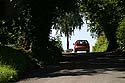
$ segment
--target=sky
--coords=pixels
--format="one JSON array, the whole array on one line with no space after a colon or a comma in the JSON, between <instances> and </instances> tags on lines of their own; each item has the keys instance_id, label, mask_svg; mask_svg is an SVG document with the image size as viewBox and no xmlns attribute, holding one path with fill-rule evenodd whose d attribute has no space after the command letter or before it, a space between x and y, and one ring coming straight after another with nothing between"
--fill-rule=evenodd
<instances>
[{"instance_id":1,"label":"sky","mask_svg":"<svg viewBox=\"0 0 125 83\"><path fill-rule=\"evenodd\" d=\"M90 37L90 32L88 31L87 33L87 27L86 23L84 23L81 29L82 30L76 29L75 28L74 35L72 35L69 41L69 48L71 49L75 48L73 47L73 43L77 40L88 40L88 41L90 45L90 52L92 52L92 46L94 46L96 41L96 40L94 37L93 39L91 35ZM67 48L67 39L63 34L62 38L61 36L62 46L65 51ZM51 36L54 36L52 37L56 36L56 30L53 29L52 32Z\"/></svg>"}]
</instances>

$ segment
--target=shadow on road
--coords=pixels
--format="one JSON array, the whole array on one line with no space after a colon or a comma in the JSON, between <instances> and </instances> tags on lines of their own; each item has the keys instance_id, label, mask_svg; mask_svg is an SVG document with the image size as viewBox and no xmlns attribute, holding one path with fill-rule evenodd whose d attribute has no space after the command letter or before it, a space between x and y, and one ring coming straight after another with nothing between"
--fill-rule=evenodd
<instances>
[{"instance_id":1,"label":"shadow on road","mask_svg":"<svg viewBox=\"0 0 125 83\"><path fill-rule=\"evenodd\" d=\"M87 53L80 53L82 54L78 53L80 54L74 54L66 55L62 57L60 63L57 65L50 65L45 67L45 66L40 69L35 69L30 71L26 73L26 77L23 79L31 78L35 78L33 77L40 78L52 77L65 76L74 76L85 75L89 75L91 76L97 74L107 74L106 70L107 71L121 71L121 72L125 71L125 57L123 52L120 56L120 54L104 53L91 53L85 54ZM125 77L121 77L121 78L125 78Z\"/></svg>"}]
</instances>

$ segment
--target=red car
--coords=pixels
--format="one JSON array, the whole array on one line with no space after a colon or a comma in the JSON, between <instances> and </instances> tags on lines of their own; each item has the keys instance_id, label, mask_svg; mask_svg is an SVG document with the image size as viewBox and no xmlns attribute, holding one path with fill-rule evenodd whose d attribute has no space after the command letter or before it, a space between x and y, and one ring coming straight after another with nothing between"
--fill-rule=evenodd
<instances>
[{"instance_id":1,"label":"red car","mask_svg":"<svg viewBox=\"0 0 125 83\"><path fill-rule=\"evenodd\" d=\"M73 44L74 46L74 52L81 51L86 51L87 53L90 52L90 48L89 43L87 40L78 40Z\"/></svg>"}]
</instances>

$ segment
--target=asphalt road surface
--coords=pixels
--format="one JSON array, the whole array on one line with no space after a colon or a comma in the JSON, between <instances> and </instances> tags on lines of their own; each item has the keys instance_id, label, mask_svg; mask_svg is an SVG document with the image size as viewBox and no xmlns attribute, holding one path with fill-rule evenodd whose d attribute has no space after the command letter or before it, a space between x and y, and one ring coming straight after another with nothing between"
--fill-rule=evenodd
<instances>
[{"instance_id":1,"label":"asphalt road surface","mask_svg":"<svg viewBox=\"0 0 125 83\"><path fill-rule=\"evenodd\" d=\"M121 54L115 54L93 53L85 54L87 53L79 53L77 54L65 54L65 55L62 59L60 63L61 64L55 65L50 65L37 70L32 70L32 72L27 73L27 77L26 78L14 83L125 83L125 58L124 54L120 55Z\"/></svg>"}]
</instances>

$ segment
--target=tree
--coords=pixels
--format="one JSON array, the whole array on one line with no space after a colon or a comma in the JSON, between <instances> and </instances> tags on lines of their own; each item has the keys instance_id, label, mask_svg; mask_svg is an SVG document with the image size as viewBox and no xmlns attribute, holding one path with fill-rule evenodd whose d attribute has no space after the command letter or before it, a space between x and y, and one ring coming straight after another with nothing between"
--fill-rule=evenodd
<instances>
[{"instance_id":1,"label":"tree","mask_svg":"<svg viewBox=\"0 0 125 83\"><path fill-rule=\"evenodd\" d=\"M108 47L108 43L107 38L106 38L104 33L101 33L100 36L99 34L96 42L94 47L93 45L93 49L92 47L93 52L102 52L106 51L107 47Z\"/></svg>"},{"instance_id":2,"label":"tree","mask_svg":"<svg viewBox=\"0 0 125 83\"><path fill-rule=\"evenodd\" d=\"M16 11L17 11L14 4L10 3L13 1L16 1L14 0L10 1L12 0L0 0L0 13L1 11L0 15L0 19L4 19L12 17L18 14L17 13Z\"/></svg>"},{"instance_id":3,"label":"tree","mask_svg":"<svg viewBox=\"0 0 125 83\"><path fill-rule=\"evenodd\" d=\"M119 0L113 0L115 1L109 0L84 0L81 6L81 10L86 17L86 21L87 20L91 21L87 24L89 24L89 27L90 31L95 33L95 32L99 35L100 33L104 31L105 34L107 39L109 42L108 48L107 51L111 51L117 48L118 48L118 46L116 36L117 27L119 26L119 23L123 17L124 13L124 7L118 4L122 4L124 3Z\"/></svg>"},{"instance_id":4,"label":"tree","mask_svg":"<svg viewBox=\"0 0 125 83\"><path fill-rule=\"evenodd\" d=\"M38 0L36 1L32 0L30 4L31 7L32 23L35 27L35 29L33 31L34 38L32 42L33 42L32 44L32 48L33 54L34 52L37 58L43 60L41 61L46 61L46 60L49 55L48 56L48 51L47 47L49 42L48 43L49 35L50 31L52 26L56 23L58 22L58 18L62 17L65 13L66 12L70 13L71 12L75 12L77 7L77 3L76 5L77 0L74 1L74 0L47 0L46 1ZM44 55L45 54L47 55Z\"/></svg>"},{"instance_id":5,"label":"tree","mask_svg":"<svg viewBox=\"0 0 125 83\"><path fill-rule=\"evenodd\" d=\"M60 30L60 34L64 34L67 38L67 49L69 49L69 39L72 35L74 31L76 28L81 29L82 23L83 25L82 16L78 13L80 12L75 13L71 12L72 13L67 13L67 12L63 15L65 16L60 17L58 20L57 24L55 24L54 28L58 30Z\"/></svg>"},{"instance_id":6,"label":"tree","mask_svg":"<svg viewBox=\"0 0 125 83\"><path fill-rule=\"evenodd\" d=\"M2 33L7 33L2 35L2 34L1 35L2 39L0 42L2 42L2 45L5 41L7 42L3 44L7 45L10 44L16 44L14 45L25 49L29 49L29 47L31 43L31 37L30 32L31 34L30 30L32 29L31 20L30 21L31 15L29 14L30 10L29 7L25 4L22 5L18 3L22 1L23 0L19 1L13 0L11 1L10 1L7 3L11 5L9 6L14 9L11 10L18 9L18 13L17 11L15 12L19 14L16 15L8 16L6 14L2 17L5 17L1 19L1 26L0 24L1 31L0 29L1 33ZM9 11L11 11L10 9ZM26 7L23 7L24 6Z\"/></svg>"},{"instance_id":7,"label":"tree","mask_svg":"<svg viewBox=\"0 0 125 83\"><path fill-rule=\"evenodd\" d=\"M37 1L31 0L11 0L13 1L8 0L10 5L11 5L13 9L14 8L18 9L16 11L18 14L15 16L17 17L13 16L11 18L12 20L7 20L10 21L6 24L10 23L9 26L5 25L10 29L11 29L15 27L16 25L17 29L20 29L21 27L21 32L23 37L27 37L28 34L26 34L30 28L30 31L32 35L31 36L31 37L26 38L29 39L31 38L32 47L32 51L34 55L34 57L38 59L38 60L47 61L48 53L48 47L47 49L49 42L49 34L52 26L57 22L58 18L64 15L66 11L67 12L70 13L70 12L74 13L76 10L78 4L76 4L77 0L73 1L75 0L44 0L46 1L38 0ZM17 23L14 23L14 26L10 26L13 24L13 20ZM27 14L27 11L29 11L29 14ZM27 15L30 15L30 17L27 17ZM5 20L6 18L2 18ZM5 13L4 15L6 16ZM30 24L31 26L29 26ZM33 27L31 28L29 27ZM8 16L7 18L8 19ZM30 22L27 22L28 21Z\"/></svg>"},{"instance_id":8,"label":"tree","mask_svg":"<svg viewBox=\"0 0 125 83\"><path fill-rule=\"evenodd\" d=\"M123 49L125 48L125 16L124 19L121 21L116 33L117 33L117 41L120 48Z\"/></svg>"}]
</instances>

